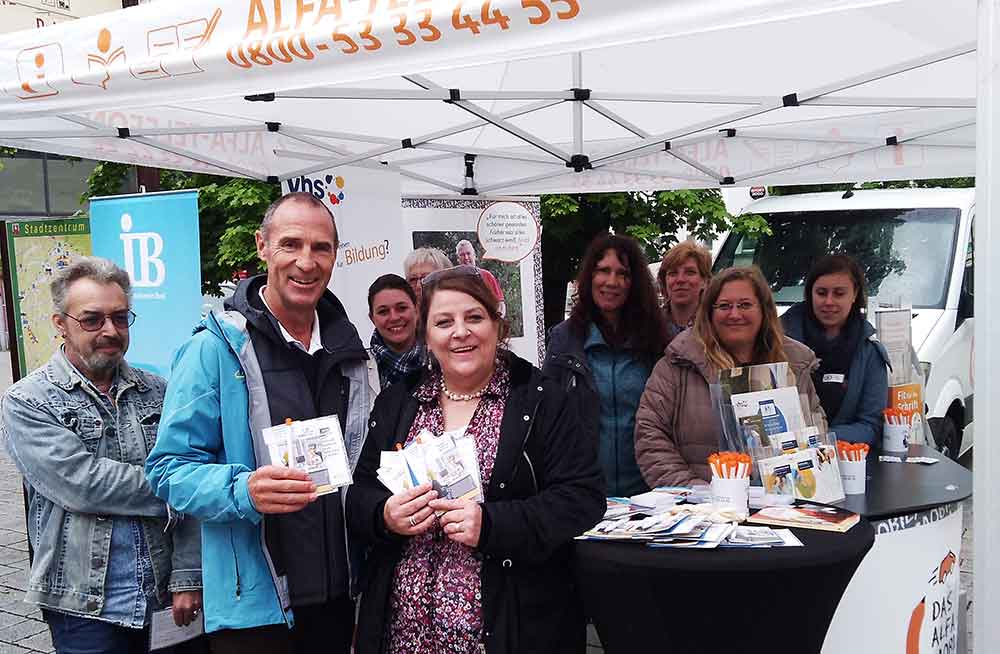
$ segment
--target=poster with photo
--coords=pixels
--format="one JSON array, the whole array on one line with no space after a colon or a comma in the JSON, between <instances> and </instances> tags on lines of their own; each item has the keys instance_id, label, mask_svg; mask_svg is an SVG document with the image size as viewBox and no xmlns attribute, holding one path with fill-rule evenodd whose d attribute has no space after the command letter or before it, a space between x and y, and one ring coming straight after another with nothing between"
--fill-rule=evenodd
<instances>
[{"instance_id":1,"label":"poster with photo","mask_svg":"<svg viewBox=\"0 0 1000 654\"><path fill-rule=\"evenodd\" d=\"M540 361L544 335L541 286L540 207L538 198L478 198L474 199L432 198L403 198L402 205L404 228L409 232L411 248L433 247L442 251L453 265L477 265L489 286L498 290L502 298L505 315L511 326L510 347L516 354L536 364Z\"/></svg>"}]
</instances>

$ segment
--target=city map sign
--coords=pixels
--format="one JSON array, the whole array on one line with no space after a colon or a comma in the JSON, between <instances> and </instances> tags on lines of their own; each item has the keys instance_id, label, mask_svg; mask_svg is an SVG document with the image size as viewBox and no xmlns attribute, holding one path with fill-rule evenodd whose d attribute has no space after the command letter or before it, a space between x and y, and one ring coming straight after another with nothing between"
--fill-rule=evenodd
<instances>
[{"instance_id":1,"label":"city map sign","mask_svg":"<svg viewBox=\"0 0 1000 654\"><path fill-rule=\"evenodd\" d=\"M12 327L22 376L44 364L62 343L52 321L53 306L49 285L54 275L77 257L91 255L90 223L86 218L74 219L22 222L16 221L7 223L6 253L9 265L14 319Z\"/></svg>"}]
</instances>

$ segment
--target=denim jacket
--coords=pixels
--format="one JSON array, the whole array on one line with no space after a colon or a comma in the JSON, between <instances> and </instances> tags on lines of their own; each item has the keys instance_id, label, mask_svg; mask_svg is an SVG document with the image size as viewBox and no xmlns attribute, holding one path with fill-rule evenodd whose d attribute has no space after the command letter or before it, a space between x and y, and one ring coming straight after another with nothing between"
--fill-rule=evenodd
<instances>
[{"instance_id":1,"label":"denim jacket","mask_svg":"<svg viewBox=\"0 0 1000 654\"><path fill-rule=\"evenodd\" d=\"M168 533L168 507L154 495L144 476L143 464L155 441L166 383L162 378L121 363L114 401L118 409L117 421L110 415L92 385L85 382L60 350L43 366L9 388L0 401L0 435L28 490L28 535L34 551L25 600L56 611L88 617L100 616L105 601L104 588L110 553L113 516L139 518L152 561L158 604L166 605L171 592L201 589L200 538L198 522L184 518Z\"/></svg>"}]
</instances>

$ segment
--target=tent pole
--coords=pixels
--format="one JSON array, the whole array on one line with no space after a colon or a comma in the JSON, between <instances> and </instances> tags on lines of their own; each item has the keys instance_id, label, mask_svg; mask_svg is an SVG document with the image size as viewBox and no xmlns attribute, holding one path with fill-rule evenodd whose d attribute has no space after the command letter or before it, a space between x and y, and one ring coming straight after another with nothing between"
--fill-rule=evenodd
<instances>
[{"instance_id":1,"label":"tent pole","mask_svg":"<svg viewBox=\"0 0 1000 654\"><path fill-rule=\"evenodd\" d=\"M583 101L573 101L572 106L573 134L574 143L573 154L582 154L584 145L583 126ZM572 71L573 87L578 89L583 87L582 53L577 52L572 54Z\"/></svg>"},{"instance_id":2,"label":"tent pole","mask_svg":"<svg viewBox=\"0 0 1000 654\"><path fill-rule=\"evenodd\" d=\"M976 203L975 240L981 248L975 264L975 288L979 291L974 300L974 381L977 397L974 431L978 435L974 448L974 541L975 563L974 642L979 651L987 651L1000 642L1000 620L995 619L1000 612L1000 558L994 555L1000 552L1000 522L996 518L1000 509L1000 442L993 435L1000 423L1000 409L996 401L1000 394L995 373L1000 367L1000 344L991 328L1000 318L1000 263L990 252L1000 234L996 224L998 209L993 205L1000 202L1000 148L995 141L1000 115L1000 0L978 0L978 50Z\"/></svg>"}]
</instances>

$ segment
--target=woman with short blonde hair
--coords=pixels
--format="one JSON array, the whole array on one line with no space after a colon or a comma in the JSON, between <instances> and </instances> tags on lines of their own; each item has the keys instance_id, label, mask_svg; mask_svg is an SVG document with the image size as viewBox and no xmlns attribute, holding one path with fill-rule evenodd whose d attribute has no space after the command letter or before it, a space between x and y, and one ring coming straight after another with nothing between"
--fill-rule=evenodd
<instances>
[{"instance_id":1,"label":"woman with short blonde hair","mask_svg":"<svg viewBox=\"0 0 1000 654\"><path fill-rule=\"evenodd\" d=\"M702 295L711 278L711 255L708 250L692 241L685 241L675 245L665 253L657 274L657 282L664 301L664 313L668 342L684 330L692 326L700 304Z\"/></svg>"}]
</instances>

